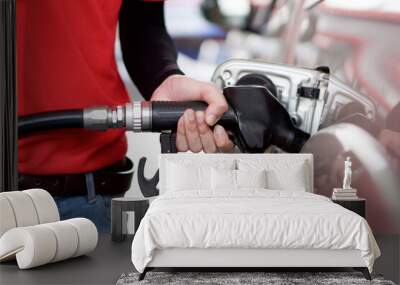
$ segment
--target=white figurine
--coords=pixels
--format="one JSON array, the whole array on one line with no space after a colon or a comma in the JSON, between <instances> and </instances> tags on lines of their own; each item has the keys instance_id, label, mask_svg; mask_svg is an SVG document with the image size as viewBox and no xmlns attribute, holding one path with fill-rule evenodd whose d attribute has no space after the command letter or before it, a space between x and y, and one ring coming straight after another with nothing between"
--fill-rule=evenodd
<instances>
[{"instance_id":1,"label":"white figurine","mask_svg":"<svg viewBox=\"0 0 400 285\"><path fill-rule=\"evenodd\" d=\"M343 188L344 189L352 189L351 185L352 171L351 169L352 163L350 159L350 157L347 157L345 162L344 163L345 168L344 171Z\"/></svg>"}]
</instances>

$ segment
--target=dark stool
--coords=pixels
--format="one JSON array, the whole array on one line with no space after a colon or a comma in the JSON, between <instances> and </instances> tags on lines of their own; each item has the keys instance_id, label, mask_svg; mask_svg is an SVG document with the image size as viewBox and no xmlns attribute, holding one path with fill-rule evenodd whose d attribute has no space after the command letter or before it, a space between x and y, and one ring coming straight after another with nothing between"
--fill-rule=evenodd
<instances>
[{"instance_id":1,"label":"dark stool","mask_svg":"<svg viewBox=\"0 0 400 285\"><path fill-rule=\"evenodd\" d=\"M135 220L134 218L135 232L136 232L139 226L140 222L144 216L149 206L149 200L145 198L139 197L121 197L117 198L113 198L111 204L111 229L112 241L122 241L126 238L127 232L127 222L128 212L134 212Z\"/></svg>"}]
</instances>

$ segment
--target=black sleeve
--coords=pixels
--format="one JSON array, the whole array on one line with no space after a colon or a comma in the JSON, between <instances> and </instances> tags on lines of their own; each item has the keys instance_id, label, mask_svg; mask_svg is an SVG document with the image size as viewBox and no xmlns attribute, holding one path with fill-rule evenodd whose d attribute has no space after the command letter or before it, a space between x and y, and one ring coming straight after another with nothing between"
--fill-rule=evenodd
<instances>
[{"instance_id":1,"label":"black sleeve","mask_svg":"<svg viewBox=\"0 0 400 285\"><path fill-rule=\"evenodd\" d=\"M176 63L177 59L177 52L174 44L166 29L164 21L164 3L159 1L124 0L120 11L119 20L119 31L124 63L130 76L146 100L149 100L153 92L169 75L176 74L183 74Z\"/></svg>"}]
</instances>

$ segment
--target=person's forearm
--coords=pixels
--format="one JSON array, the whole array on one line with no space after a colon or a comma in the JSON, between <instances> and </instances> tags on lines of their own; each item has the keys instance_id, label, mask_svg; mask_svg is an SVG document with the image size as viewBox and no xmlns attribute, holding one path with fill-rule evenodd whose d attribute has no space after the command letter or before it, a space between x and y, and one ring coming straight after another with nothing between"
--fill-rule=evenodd
<instances>
[{"instance_id":1,"label":"person's forearm","mask_svg":"<svg viewBox=\"0 0 400 285\"><path fill-rule=\"evenodd\" d=\"M177 57L177 53L173 42L166 29L164 22L164 2L149 2L137 0L124 0L121 8L119 29L120 35L121 47L123 55L123 59L129 74L143 96L149 100L154 90L169 76L173 74L183 74L176 63Z\"/></svg>"}]
</instances>

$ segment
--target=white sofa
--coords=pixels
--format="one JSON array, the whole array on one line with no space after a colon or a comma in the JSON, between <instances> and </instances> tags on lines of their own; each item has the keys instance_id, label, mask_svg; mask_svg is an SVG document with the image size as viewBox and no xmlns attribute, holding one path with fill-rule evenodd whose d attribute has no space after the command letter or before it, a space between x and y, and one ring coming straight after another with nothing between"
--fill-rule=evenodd
<instances>
[{"instance_id":1,"label":"white sofa","mask_svg":"<svg viewBox=\"0 0 400 285\"><path fill-rule=\"evenodd\" d=\"M97 244L98 235L96 227L90 220L82 218L78 218L61 221L57 207L54 200L47 191L40 189L31 189L23 191L4 192L0 193L0 262L16 259L20 269L27 269L62 260L86 254L94 249Z\"/></svg>"}]
</instances>

